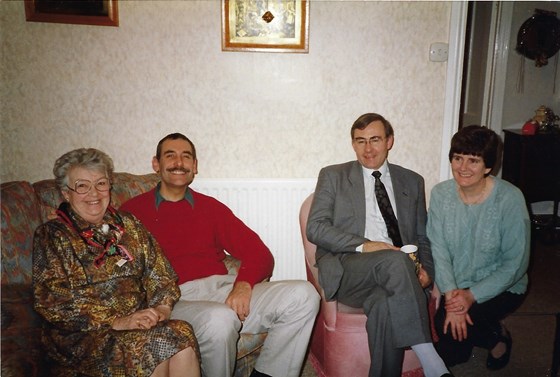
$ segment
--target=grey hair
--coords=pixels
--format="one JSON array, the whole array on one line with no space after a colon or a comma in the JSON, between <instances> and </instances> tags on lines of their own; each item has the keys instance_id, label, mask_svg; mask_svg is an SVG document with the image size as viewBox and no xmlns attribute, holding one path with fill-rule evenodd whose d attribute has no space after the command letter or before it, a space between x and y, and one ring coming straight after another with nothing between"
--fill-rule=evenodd
<instances>
[{"instance_id":1,"label":"grey hair","mask_svg":"<svg viewBox=\"0 0 560 377\"><path fill-rule=\"evenodd\" d=\"M68 183L68 173L72 168L79 167L89 170L104 173L111 180L113 175L114 167L112 159L105 153L99 150L92 148L79 148L66 153L57 159L54 166L53 171L55 178L55 182L60 190L66 190Z\"/></svg>"}]
</instances>

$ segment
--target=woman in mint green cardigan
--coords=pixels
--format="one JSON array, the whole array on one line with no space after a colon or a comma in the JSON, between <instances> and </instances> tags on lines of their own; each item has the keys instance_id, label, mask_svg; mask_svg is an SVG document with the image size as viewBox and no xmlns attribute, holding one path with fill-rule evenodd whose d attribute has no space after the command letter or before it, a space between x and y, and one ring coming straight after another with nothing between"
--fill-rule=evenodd
<instances>
[{"instance_id":1,"label":"woman in mint green cardigan","mask_svg":"<svg viewBox=\"0 0 560 377\"><path fill-rule=\"evenodd\" d=\"M431 192L427 229L434 259L436 284L443 295L435 320L436 330L440 338L436 348L448 366L468 361L474 346L488 348L487 367L492 370L501 369L508 363L511 350L511 336L501 321L522 304L528 281L527 273L530 243L530 222L523 194L513 185L490 174L498 159L499 136L490 129L479 126L469 126L463 128L453 136L449 156L453 179L439 183Z\"/></svg>"}]
</instances>

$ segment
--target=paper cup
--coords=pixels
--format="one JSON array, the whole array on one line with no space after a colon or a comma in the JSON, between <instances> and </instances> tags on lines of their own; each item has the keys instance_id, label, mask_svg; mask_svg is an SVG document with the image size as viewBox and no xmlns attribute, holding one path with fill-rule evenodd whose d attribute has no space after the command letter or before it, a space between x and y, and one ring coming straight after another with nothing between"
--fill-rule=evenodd
<instances>
[{"instance_id":1,"label":"paper cup","mask_svg":"<svg viewBox=\"0 0 560 377\"><path fill-rule=\"evenodd\" d=\"M410 245L406 245L402 246L400 250L408 255L410 259L414 262L415 266L415 270L416 274L418 274L421 266L421 264L418 257L418 247L415 245L408 244Z\"/></svg>"}]
</instances>

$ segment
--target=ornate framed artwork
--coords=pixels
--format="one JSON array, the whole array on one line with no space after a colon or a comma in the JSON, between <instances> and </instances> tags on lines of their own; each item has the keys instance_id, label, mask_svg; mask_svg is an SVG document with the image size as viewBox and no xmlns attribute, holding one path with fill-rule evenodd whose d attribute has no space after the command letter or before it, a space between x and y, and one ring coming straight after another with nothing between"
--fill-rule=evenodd
<instances>
[{"instance_id":1,"label":"ornate framed artwork","mask_svg":"<svg viewBox=\"0 0 560 377\"><path fill-rule=\"evenodd\" d=\"M309 0L222 0L222 51L229 51L287 52L308 53Z\"/></svg>"},{"instance_id":2,"label":"ornate framed artwork","mask_svg":"<svg viewBox=\"0 0 560 377\"><path fill-rule=\"evenodd\" d=\"M107 26L118 26L118 11L117 0L82 0L78 1L72 0L25 0L25 6L26 20L34 22L44 22L74 24L96 25Z\"/></svg>"}]
</instances>

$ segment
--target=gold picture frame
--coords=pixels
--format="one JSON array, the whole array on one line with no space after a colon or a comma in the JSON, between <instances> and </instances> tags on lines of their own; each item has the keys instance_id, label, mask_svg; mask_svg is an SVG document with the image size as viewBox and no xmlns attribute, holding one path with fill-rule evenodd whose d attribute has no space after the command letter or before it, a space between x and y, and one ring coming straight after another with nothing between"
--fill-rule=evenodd
<instances>
[{"instance_id":1,"label":"gold picture frame","mask_svg":"<svg viewBox=\"0 0 560 377\"><path fill-rule=\"evenodd\" d=\"M222 0L222 51L278 52L308 53L309 5L309 0Z\"/></svg>"},{"instance_id":2,"label":"gold picture frame","mask_svg":"<svg viewBox=\"0 0 560 377\"><path fill-rule=\"evenodd\" d=\"M27 21L36 22L43 22L73 24L95 25L106 26L117 26L119 25L117 0L83 0L79 1L63 0L25 0L25 12Z\"/></svg>"}]
</instances>

